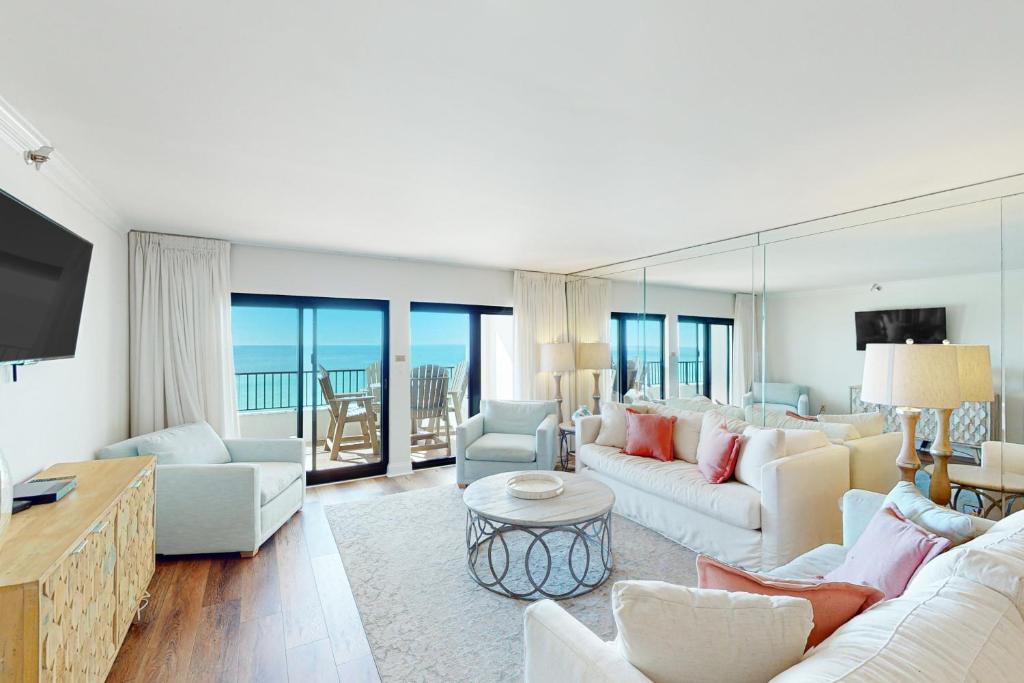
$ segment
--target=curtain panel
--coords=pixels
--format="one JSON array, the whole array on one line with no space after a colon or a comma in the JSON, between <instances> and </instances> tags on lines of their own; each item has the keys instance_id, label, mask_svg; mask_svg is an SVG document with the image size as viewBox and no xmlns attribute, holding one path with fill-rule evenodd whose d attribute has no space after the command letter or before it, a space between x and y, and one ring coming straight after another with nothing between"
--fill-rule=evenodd
<instances>
[{"instance_id":1,"label":"curtain panel","mask_svg":"<svg viewBox=\"0 0 1024 683\"><path fill-rule=\"evenodd\" d=\"M565 276L553 274L515 271L513 295L514 341L514 395L517 400L540 400L554 398L554 383L551 373L540 373L540 346L546 343L567 341L567 326ZM566 388L563 380L563 397Z\"/></svg>"},{"instance_id":2,"label":"curtain panel","mask_svg":"<svg viewBox=\"0 0 1024 683\"><path fill-rule=\"evenodd\" d=\"M566 285L569 341L576 345L583 343L609 341L609 324L611 312L610 295L610 281L597 278L569 280ZM567 416L571 416L580 405L585 405L592 409L593 381L593 371L584 369L578 369L569 376L569 382L563 381L563 391L565 398ZM607 400L610 395L612 383L611 370L601 370L600 375L599 390L603 399Z\"/></svg>"},{"instance_id":3,"label":"curtain panel","mask_svg":"<svg viewBox=\"0 0 1024 683\"><path fill-rule=\"evenodd\" d=\"M742 406L743 395L750 390L753 382L759 381L761 348L761 323L760 298L750 294L737 293L734 300L734 323L732 367L733 373L730 401L733 405Z\"/></svg>"},{"instance_id":4,"label":"curtain panel","mask_svg":"<svg viewBox=\"0 0 1024 683\"><path fill-rule=\"evenodd\" d=\"M133 436L185 423L206 420L223 438L238 436L231 327L230 244L223 241L133 231L129 235L129 277L130 429Z\"/></svg>"}]
</instances>

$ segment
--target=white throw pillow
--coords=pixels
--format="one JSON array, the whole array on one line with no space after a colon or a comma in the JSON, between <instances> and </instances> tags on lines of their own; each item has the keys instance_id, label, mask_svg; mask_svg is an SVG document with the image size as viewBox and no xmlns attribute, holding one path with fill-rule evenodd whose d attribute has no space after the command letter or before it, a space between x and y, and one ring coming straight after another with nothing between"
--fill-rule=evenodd
<instances>
[{"instance_id":1,"label":"white throw pillow","mask_svg":"<svg viewBox=\"0 0 1024 683\"><path fill-rule=\"evenodd\" d=\"M673 443L674 457L691 463L697 463L697 449L702 428L704 413L670 408L666 406L656 406L654 412L659 415L677 418L673 432Z\"/></svg>"},{"instance_id":2,"label":"white throw pillow","mask_svg":"<svg viewBox=\"0 0 1024 683\"><path fill-rule=\"evenodd\" d=\"M819 414L817 418L819 422L826 423L845 424L854 426L861 438L875 436L882 434L885 426L885 418L879 411L865 413L849 414Z\"/></svg>"},{"instance_id":3,"label":"white throw pillow","mask_svg":"<svg viewBox=\"0 0 1024 683\"><path fill-rule=\"evenodd\" d=\"M598 445L615 447L622 449L626 444L626 436L625 405L620 403L601 402L601 426L600 431L595 441Z\"/></svg>"},{"instance_id":4,"label":"white throw pillow","mask_svg":"<svg viewBox=\"0 0 1024 683\"><path fill-rule=\"evenodd\" d=\"M621 581L612 587L612 608L618 632L617 643L624 657L655 683L689 683L698 682L763 683L798 662L803 654L807 637L812 627L812 611L810 601L801 598L690 588L657 581Z\"/></svg>"},{"instance_id":5,"label":"white throw pillow","mask_svg":"<svg viewBox=\"0 0 1024 683\"><path fill-rule=\"evenodd\" d=\"M758 426L771 427L785 429L794 429L815 430L824 433L831 442L838 443L861 438L859 431L853 425L842 423L833 423L819 422L815 420L803 420L789 417L783 413L770 410L762 411L760 406L747 407L746 416L748 421Z\"/></svg>"},{"instance_id":6,"label":"white throw pillow","mask_svg":"<svg viewBox=\"0 0 1024 683\"><path fill-rule=\"evenodd\" d=\"M136 440L139 455L155 455L159 465L193 464L223 464L231 462L231 457L222 440L207 422L197 422L172 427L145 435Z\"/></svg>"},{"instance_id":7,"label":"white throw pillow","mask_svg":"<svg viewBox=\"0 0 1024 683\"><path fill-rule=\"evenodd\" d=\"M785 433L779 429L760 428L752 425L745 428L739 455L734 472L734 476L736 480L760 491L762 487L762 467L769 462L784 457L786 453L786 440Z\"/></svg>"},{"instance_id":8,"label":"white throw pillow","mask_svg":"<svg viewBox=\"0 0 1024 683\"><path fill-rule=\"evenodd\" d=\"M902 481L897 483L884 500L883 505L893 503L903 516L932 533L948 539L955 545L959 545L979 536L992 526L992 522L956 511L944 506L939 506L923 495L913 483Z\"/></svg>"},{"instance_id":9,"label":"white throw pillow","mask_svg":"<svg viewBox=\"0 0 1024 683\"><path fill-rule=\"evenodd\" d=\"M785 429L786 455L792 455L829 446L831 443L825 433L818 430L800 429Z\"/></svg>"}]
</instances>

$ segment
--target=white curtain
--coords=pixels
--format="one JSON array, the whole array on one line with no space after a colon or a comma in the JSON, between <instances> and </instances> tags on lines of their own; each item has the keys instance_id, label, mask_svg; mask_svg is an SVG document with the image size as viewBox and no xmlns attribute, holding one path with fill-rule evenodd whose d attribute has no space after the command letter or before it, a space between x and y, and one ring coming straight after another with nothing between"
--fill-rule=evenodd
<instances>
[{"instance_id":1,"label":"white curtain","mask_svg":"<svg viewBox=\"0 0 1024 683\"><path fill-rule=\"evenodd\" d=\"M580 343L609 341L609 324L611 311L610 296L610 281L597 278L571 280L566 284L569 340L575 345ZM581 405L587 405L592 411L593 375L592 370L577 370L572 376L568 384L569 389L563 388L567 404L566 411L569 416ZM603 398L609 398L611 387L611 370L602 370L599 391Z\"/></svg>"},{"instance_id":2,"label":"white curtain","mask_svg":"<svg viewBox=\"0 0 1024 683\"><path fill-rule=\"evenodd\" d=\"M743 394L750 390L753 381L759 381L761 344L761 322L760 299L754 295L737 293L734 300L734 330L732 367L733 373L730 402L734 405L741 406Z\"/></svg>"},{"instance_id":3,"label":"white curtain","mask_svg":"<svg viewBox=\"0 0 1024 683\"><path fill-rule=\"evenodd\" d=\"M529 400L550 399L554 397L554 383L551 373L540 373L540 346L546 343L567 341L567 329L565 275L515 271L514 276L513 306L514 328L514 395L517 400ZM563 384L563 396L566 388Z\"/></svg>"},{"instance_id":4,"label":"white curtain","mask_svg":"<svg viewBox=\"0 0 1024 683\"><path fill-rule=\"evenodd\" d=\"M228 242L133 231L129 234L130 362L130 428L133 436L180 424L205 420L224 438L238 435L231 332L230 247Z\"/></svg>"}]
</instances>

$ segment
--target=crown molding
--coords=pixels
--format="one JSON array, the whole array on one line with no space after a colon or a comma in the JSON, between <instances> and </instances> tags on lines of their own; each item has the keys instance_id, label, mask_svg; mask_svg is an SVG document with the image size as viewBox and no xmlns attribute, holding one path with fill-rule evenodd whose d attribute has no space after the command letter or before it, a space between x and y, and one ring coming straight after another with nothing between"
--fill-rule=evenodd
<instances>
[{"instance_id":1,"label":"crown molding","mask_svg":"<svg viewBox=\"0 0 1024 683\"><path fill-rule=\"evenodd\" d=\"M119 234L126 234L129 229L128 223L96 190L91 184L64 155L23 116L0 96L0 139L10 147L23 159L25 152L47 145L56 148L49 160L38 171L30 164L25 164L25 172L38 173L43 175L61 191L113 231Z\"/></svg>"}]
</instances>

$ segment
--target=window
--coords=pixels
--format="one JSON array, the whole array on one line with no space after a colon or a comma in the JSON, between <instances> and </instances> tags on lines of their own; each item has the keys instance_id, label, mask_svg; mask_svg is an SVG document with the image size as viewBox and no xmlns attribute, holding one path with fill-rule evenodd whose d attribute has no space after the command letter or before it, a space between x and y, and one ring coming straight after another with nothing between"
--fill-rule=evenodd
<instances>
[{"instance_id":1,"label":"window","mask_svg":"<svg viewBox=\"0 0 1024 683\"><path fill-rule=\"evenodd\" d=\"M653 399L663 398L663 388L665 383L664 352L664 315L612 312L609 331L613 370L613 397L620 402L630 389L635 389L640 395Z\"/></svg>"},{"instance_id":2,"label":"window","mask_svg":"<svg viewBox=\"0 0 1024 683\"><path fill-rule=\"evenodd\" d=\"M732 383L732 355L733 319L686 316L677 316L678 341L676 369L677 387L675 395L682 398L701 395L722 403L729 403Z\"/></svg>"}]
</instances>

